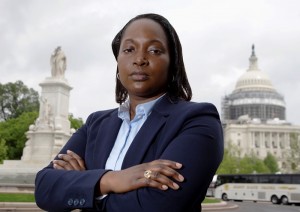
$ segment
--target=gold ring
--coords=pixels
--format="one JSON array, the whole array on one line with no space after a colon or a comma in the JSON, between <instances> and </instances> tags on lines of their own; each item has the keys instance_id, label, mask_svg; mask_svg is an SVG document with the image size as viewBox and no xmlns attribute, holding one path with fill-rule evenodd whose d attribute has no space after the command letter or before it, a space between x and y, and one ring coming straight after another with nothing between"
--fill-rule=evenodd
<instances>
[{"instance_id":1,"label":"gold ring","mask_svg":"<svg viewBox=\"0 0 300 212\"><path fill-rule=\"evenodd\" d=\"M150 179L152 171L150 170L146 170L144 173L144 177L148 179Z\"/></svg>"}]
</instances>

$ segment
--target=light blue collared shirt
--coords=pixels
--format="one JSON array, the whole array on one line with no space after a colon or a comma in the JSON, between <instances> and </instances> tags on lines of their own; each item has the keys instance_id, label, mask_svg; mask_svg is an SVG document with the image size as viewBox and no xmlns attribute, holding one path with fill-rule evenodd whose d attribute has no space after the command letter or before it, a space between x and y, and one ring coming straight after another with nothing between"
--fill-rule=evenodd
<instances>
[{"instance_id":1,"label":"light blue collared shirt","mask_svg":"<svg viewBox=\"0 0 300 212\"><path fill-rule=\"evenodd\" d=\"M130 122L130 116L129 112L130 108L129 99L123 104L119 107L118 113L118 117L123 120L122 124L119 131L118 135L113 148L106 162L105 169L116 170L120 170L125 156L133 140L140 129L148 117L151 113L154 105L163 95L158 98L149 102L137 105L136 110L135 116Z\"/></svg>"}]
</instances>

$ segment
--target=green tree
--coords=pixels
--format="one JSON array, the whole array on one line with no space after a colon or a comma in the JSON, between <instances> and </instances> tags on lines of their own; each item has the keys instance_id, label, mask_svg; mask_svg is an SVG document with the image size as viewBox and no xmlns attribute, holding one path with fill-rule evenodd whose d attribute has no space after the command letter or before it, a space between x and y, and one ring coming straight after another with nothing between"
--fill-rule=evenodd
<instances>
[{"instance_id":1,"label":"green tree","mask_svg":"<svg viewBox=\"0 0 300 212\"><path fill-rule=\"evenodd\" d=\"M291 167L293 172L295 172L299 171L299 165L297 164L300 164L300 143L299 139L300 135L296 133L290 133L290 153L288 161L289 161Z\"/></svg>"},{"instance_id":2,"label":"green tree","mask_svg":"<svg viewBox=\"0 0 300 212\"><path fill-rule=\"evenodd\" d=\"M71 125L71 128L74 128L76 130L80 128L83 124L83 122L82 118L76 118L72 115L74 114L70 114L69 116L69 120Z\"/></svg>"},{"instance_id":3,"label":"green tree","mask_svg":"<svg viewBox=\"0 0 300 212\"><path fill-rule=\"evenodd\" d=\"M239 147L230 142L227 146L224 151L224 155L223 160L219 167L217 171L217 174L236 174L240 173L240 174L261 173L270 173L270 171L268 167L264 164L263 160L261 160L256 156L253 154L249 155L251 156L246 155L243 157L241 157L241 153Z\"/></svg>"},{"instance_id":4,"label":"green tree","mask_svg":"<svg viewBox=\"0 0 300 212\"><path fill-rule=\"evenodd\" d=\"M275 173L279 171L278 164L276 158L270 153L269 152L263 162L270 171L271 173Z\"/></svg>"},{"instance_id":5,"label":"green tree","mask_svg":"<svg viewBox=\"0 0 300 212\"><path fill-rule=\"evenodd\" d=\"M17 81L14 83L0 84L0 121L7 120L11 118L16 118L22 114L22 113L27 112L38 111L39 109L39 97L38 92L31 88L29 88L21 81Z\"/></svg>"},{"instance_id":6,"label":"green tree","mask_svg":"<svg viewBox=\"0 0 300 212\"><path fill-rule=\"evenodd\" d=\"M27 139L25 134L28 130L30 125L34 123L35 120L38 116L38 112L34 111L35 112L26 112L16 118L12 118L6 121L2 122L0 122L0 140L5 140L7 149L7 158L10 159L19 159L21 158L24 146Z\"/></svg>"},{"instance_id":7,"label":"green tree","mask_svg":"<svg viewBox=\"0 0 300 212\"><path fill-rule=\"evenodd\" d=\"M5 143L6 143L5 140L0 138L0 163L2 163L4 159L7 159L7 149L8 149Z\"/></svg>"},{"instance_id":8,"label":"green tree","mask_svg":"<svg viewBox=\"0 0 300 212\"><path fill-rule=\"evenodd\" d=\"M221 162L220 166L217 171L217 174L234 174L239 173L239 166L240 160L239 155L240 157L240 152L239 148L230 141L229 140L229 144L226 146L228 147L224 149L224 154L222 164Z\"/></svg>"},{"instance_id":9,"label":"green tree","mask_svg":"<svg viewBox=\"0 0 300 212\"><path fill-rule=\"evenodd\" d=\"M239 158L231 154L229 150L227 149L225 149L224 152L223 160L219 167L217 171L217 174L235 174L239 172Z\"/></svg>"},{"instance_id":10,"label":"green tree","mask_svg":"<svg viewBox=\"0 0 300 212\"><path fill-rule=\"evenodd\" d=\"M266 165L264 164L265 163L253 154L251 154L251 156L246 155L246 156L241 159L239 169L239 173L244 174L261 173L269 173L270 171Z\"/></svg>"}]
</instances>

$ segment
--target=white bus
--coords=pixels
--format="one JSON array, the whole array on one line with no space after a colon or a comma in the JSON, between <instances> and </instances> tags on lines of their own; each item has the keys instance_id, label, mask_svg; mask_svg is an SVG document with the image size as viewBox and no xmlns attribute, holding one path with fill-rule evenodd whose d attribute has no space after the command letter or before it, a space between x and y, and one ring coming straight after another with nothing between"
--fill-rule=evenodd
<instances>
[{"instance_id":1,"label":"white bus","mask_svg":"<svg viewBox=\"0 0 300 212\"><path fill-rule=\"evenodd\" d=\"M217 179L217 175L214 175L214 176L207 190L206 196L209 197L214 197L214 193L215 189L216 185L215 187Z\"/></svg>"},{"instance_id":2,"label":"white bus","mask_svg":"<svg viewBox=\"0 0 300 212\"><path fill-rule=\"evenodd\" d=\"M270 201L274 204L279 204L300 203L300 174L231 174L226 175L218 175L217 180L215 184L214 196L225 201L232 200L241 200L264 201Z\"/></svg>"}]
</instances>

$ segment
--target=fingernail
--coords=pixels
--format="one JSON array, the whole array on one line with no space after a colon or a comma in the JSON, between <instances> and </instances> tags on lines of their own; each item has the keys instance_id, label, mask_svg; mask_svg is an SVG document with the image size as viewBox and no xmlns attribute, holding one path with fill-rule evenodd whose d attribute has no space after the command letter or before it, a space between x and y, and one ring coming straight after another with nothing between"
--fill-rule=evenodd
<instances>
[{"instance_id":1,"label":"fingernail","mask_svg":"<svg viewBox=\"0 0 300 212\"><path fill-rule=\"evenodd\" d=\"M173 183L173 187L174 185L175 189L178 189L179 187L179 185L175 183Z\"/></svg>"},{"instance_id":2,"label":"fingernail","mask_svg":"<svg viewBox=\"0 0 300 212\"><path fill-rule=\"evenodd\" d=\"M63 156L63 154L59 154L58 157L58 158L62 158Z\"/></svg>"},{"instance_id":3,"label":"fingernail","mask_svg":"<svg viewBox=\"0 0 300 212\"><path fill-rule=\"evenodd\" d=\"M72 151L71 150L67 150L67 153L72 153Z\"/></svg>"},{"instance_id":4,"label":"fingernail","mask_svg":"<svg viewBox=\"0 0 300 212\"><path fill-rule=\"evenodd\" d=\"M178 176L180 182L183 182L184 181L184 177L181 175Z\"/></svg>"},{"instance_id":5,"label":"fingernail","mask_svg":"<svg viewBox=\"0 0 300 212\"><path fill-rule=\"evenodd\" d=\"M162 185L163 190L167 190L168 188L168 186L164 185Z\"/></svg>"},{"instance_id":6,"label":"fingernail","mask_svg":"<svg viewBox=\"0 0 300 212\"><path fill-rule=\"evenodd\" d=\"M182 164L178 163L176 163L176 167L181 168L182 166Z\"/></svg>"}]
</instances>

